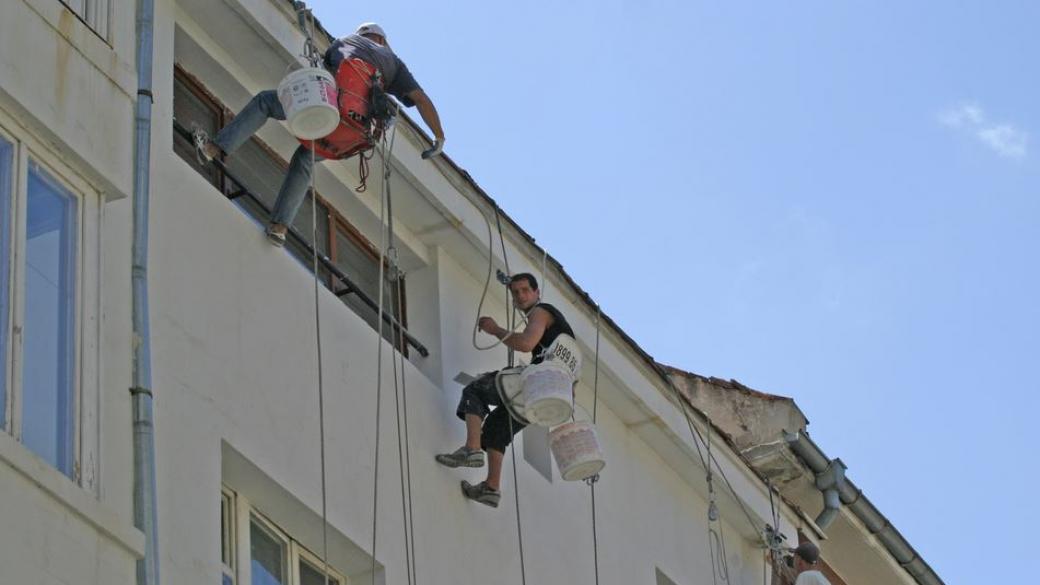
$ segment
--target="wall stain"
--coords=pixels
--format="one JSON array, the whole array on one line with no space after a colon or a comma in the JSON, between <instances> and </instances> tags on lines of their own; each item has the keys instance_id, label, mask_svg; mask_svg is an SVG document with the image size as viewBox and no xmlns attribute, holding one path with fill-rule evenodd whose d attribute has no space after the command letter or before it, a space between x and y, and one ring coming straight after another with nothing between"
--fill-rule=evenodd
<instances>
[{"instance_id":1,"label":"wall stain","mask_svg":"<svg viewBox=\"0 0 1040 585\"><path fill-rule=\"evenodd\" d=\"M66 94L67 90L66 82L68 75L68 66L72 48L70 38L75 17L69 9L63 7L59 20L58 26L60 34L57 38L57 43L55 75L56 106L59 116L65 111Z\"/></svg>"}]
</instances>

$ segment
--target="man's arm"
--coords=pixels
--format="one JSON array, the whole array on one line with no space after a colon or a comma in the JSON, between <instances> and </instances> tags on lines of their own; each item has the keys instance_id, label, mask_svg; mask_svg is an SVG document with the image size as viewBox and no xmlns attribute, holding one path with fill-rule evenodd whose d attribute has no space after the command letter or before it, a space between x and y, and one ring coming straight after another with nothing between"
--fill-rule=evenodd
<instances>
[{"instance_id":1,"label":"man's arm","mask_svg":"<svg viewBox=\"0 0 1040 585\"><path fill-rule=\"evenodd\" d=\"M551 326L553 317L549 312L541 308L536 308L528 315L528 323L523 332L511 335L503 340L503 344L512 349L520 352L529 353L534 349L548 327ZM490 317L481 317L478 324L480 329L501 340L510 332L501 327Z\"/></svg>"},{"instance_id":2,"label":"man's arm","mask_svg":"<svg viewBox=\"0 0 1040 585\"><path fill-rule=\"evenodd\" d=\"M416 89L407 94L409 99L414 102L419 112L422 119L434 134L436 152L432 154L439 154L440 150L443 146L445 138L438 113L432 101L422 89Z\"/></svg>"}]
</instances>

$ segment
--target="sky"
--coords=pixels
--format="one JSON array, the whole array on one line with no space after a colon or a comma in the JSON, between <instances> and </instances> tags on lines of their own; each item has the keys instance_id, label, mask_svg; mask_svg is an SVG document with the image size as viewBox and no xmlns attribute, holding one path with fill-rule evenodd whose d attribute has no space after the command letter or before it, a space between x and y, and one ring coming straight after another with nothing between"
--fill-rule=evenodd
<instances>
[{"instance_id":1,"label":"sky","mask_svg":"<svg viewBox=\"0 0 1040 585\"><path fill-rule=\"evenodd\" d=\"M405 2L385 0L364 8L338 0L308 2L329 32L345 36L363 21L377 21L440 111L447 138L446 152L549 252L638 343L660 362L705 375L736 379L757 390L793 397L810 421L809 432L824 452L847 463L849 476L949 585L1019 581L1029 573L1040 509L1035 498L1038 458L1031 450L1040 398L1035 368L1040 362L1040 228L1040 84L1038 78L1040 3L1028 1L724 2L646 0Z\"/></svg>"}]
</instances>

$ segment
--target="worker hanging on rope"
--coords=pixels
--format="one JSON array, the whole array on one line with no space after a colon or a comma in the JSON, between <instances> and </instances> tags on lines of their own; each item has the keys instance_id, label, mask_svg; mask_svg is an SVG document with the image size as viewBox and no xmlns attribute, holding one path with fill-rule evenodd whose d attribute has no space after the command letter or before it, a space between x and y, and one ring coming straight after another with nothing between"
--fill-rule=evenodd
<instances>
[{"instance_id":1,"label":"worker hanging on rope","mask_svg":"<svg viewBox=\"0 0 1040 585\"><path fill-rule=\"evenodd\" d=\"M820 552L817 546L810 541L806 540L797 547L789 550L794 554L788 558L789 568L794 570L787 576L794 579L794 585L830 585L829 581L817 566Z\"/></svg>"},{"instance_id":2,"label":"worker hanging on rope","mask_svg":"<svg viewBox=\"0 0 1040 585\"><path fill-rule=\"evenodd\" d=\"M448 467L483 467L485 462L484 450L487 454L488 468L486 480L474 485L462 480L462 490L465 497L496 508L501 497L500 482L505 450L514 437L528 423L513 416L503 404L495 382L497 372L489 372L482 375L463 388L456 414L466 424L466 444L451 453L437 455L435 460ZM562 333L573 337L573 331L559 310L550 304L541 302L537 280L530 273L520 273L511 277L509 284L515 306L527 315L527 326L521 333L513 333L497 324L492 317L481 316L478 323L480 330L501 340L511 350L532 353L532 364L541 363L545 357L544 353Z\"/></svg>"},{"instance_id":3,"label":"worker hanging on rope","mask_svg":"<svg viewBox=\"0 0 1040 585\"><path fill-rule=\"evenodd\" d=\"M394 96L407 106L416 106L423 120L434 134L435 142L432 148L423 153L423 159L440 154L445 140L438 113L432 102L416 81L404 63L389 47L385 31L376 23L366 23L359 26L355 34L336 40L324 54L323 65L336 79L339 89L340 123L332 133L315 141L306 140L296 149L276 199L270 223L266 230L267 239L277 246L284 245L287 231L305 197L311 179L313 162L328 158L343 159L373 148L372 133L361 125L381 116L377 123L385 123L392 114L391 106L383 91ZM201 130L196 130L194 139L200 158L208 162L223 153L230 154L249 139L270 118L285 120L286 115L276 90L265 90L255 95L239 114L211 140ZM344 112L345 103L351 96L346 89L352 82L370 93L360 98L369 110L364 117L354 110ZM313 143L314 153L309 151Z\"/></svg>"}]
</instances>

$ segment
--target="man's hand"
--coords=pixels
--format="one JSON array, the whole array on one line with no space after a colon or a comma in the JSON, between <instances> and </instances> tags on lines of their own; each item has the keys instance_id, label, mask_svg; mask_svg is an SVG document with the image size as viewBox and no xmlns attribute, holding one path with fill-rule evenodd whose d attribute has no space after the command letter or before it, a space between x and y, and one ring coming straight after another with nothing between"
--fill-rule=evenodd
<instances>
[{"instance_id":1,"label":"man's hand","mask_svg":"<svg viewBox=\"0 0 1040 585\"><path fill-rule=\"evenodd\" d=\"M498 336L496 333L500 328L494 319L490 317L485 316L478 319L478 328L482 331L496 337Z\"/></svg>"},{"instance_id":2,"label":"man's hand","mask_svg":"<svg viewBox=\"0 0 1040 585\"><path fill-rule=\"evenodd\" d=\"M432 147L422 152L421 157L423 159L428 159L438 155L442 153L444 144L444 138L435 139Z\"/></svg>"}]
</instances>

